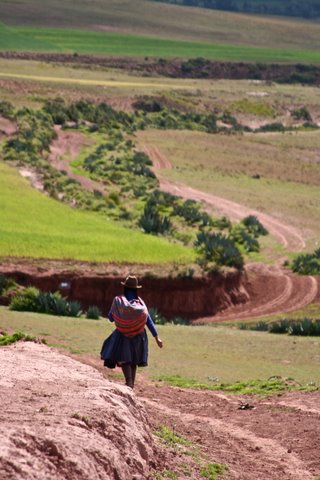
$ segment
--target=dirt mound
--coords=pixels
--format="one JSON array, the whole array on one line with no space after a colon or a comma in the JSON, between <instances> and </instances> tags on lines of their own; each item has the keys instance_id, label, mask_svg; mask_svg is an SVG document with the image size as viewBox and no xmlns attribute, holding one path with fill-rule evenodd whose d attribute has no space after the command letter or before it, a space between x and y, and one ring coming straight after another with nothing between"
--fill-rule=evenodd
<instances>
[{"instance_id":1,"label":"dirt mound","mask_svg":"<svg viewBox=\"0 0 320 480\"><path fill-rule=\"evenodd\" d=\"M2 480L36 479L57 480L61 479L92 480L105 478L121 480L150 478L150 465L156 461L156 452L144 408L129 388L111 383L92 367L82 364L43 345L32 343L20 343L13 346L0 348L1 373L0 382L1 426L0 439L0 476Z\"/></svg>"},{"instance_id":2,"label":"dirt mound","mask_svg":"<svg viewBox=\"0 0 320 480\"><path fill-rule=\"evenodd\" d=\"M5 137L13 135L16 131L16 127L15 123L11 121L6 118L0 116L0 139L3 137Z\"/></svg>"}]
</instances>

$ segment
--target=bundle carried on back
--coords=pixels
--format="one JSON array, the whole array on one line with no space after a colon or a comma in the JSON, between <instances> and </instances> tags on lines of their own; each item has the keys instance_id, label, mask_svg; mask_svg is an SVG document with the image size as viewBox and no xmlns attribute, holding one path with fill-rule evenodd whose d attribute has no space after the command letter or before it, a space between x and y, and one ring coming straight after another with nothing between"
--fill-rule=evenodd
<instances>
[{"instance_id":1,"label":"bundle carried on back","mask_svg":"<svg viewBox=\"0 0 320 480\"><path fill-rule=\"evenodd\" d=\"M126 336L131 337L137 335L143 331L148 317L148 311L146 305L140 297L131 301L127 300L125 296L116 296L113 301L110 312L111 313L117 329Z\"/></svg>"}]
</instances>

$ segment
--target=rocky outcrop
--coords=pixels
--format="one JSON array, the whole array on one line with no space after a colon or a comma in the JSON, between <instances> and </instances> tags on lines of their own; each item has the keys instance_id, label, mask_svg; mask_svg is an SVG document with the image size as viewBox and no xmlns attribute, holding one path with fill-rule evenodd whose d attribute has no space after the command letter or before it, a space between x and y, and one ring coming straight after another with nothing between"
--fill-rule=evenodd
<instances>
[{"instance_id":1,"label":"rocky outcrop","mask_svg":"<svg viewBox=\"0 0 320 480\"><path fill-rule=\"evenodd\" d=\"M111 383L96 370L61 354L46 346L33 343L19 343L13 346L0 348L1 375L0 380L1 427L0 436L0 480L53 480L150 479L156 452L144 408L129 388Z\"/></svg>"}]
</instances>

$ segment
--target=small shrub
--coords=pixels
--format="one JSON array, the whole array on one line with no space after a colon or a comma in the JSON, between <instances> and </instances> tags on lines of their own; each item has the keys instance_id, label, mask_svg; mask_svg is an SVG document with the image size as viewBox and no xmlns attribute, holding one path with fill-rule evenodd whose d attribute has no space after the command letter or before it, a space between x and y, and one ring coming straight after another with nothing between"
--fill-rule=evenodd
<instances>
[{"instance_id":1,"label":"small shrub","mask_svg":"<svg viewBox=\"0 0 320 480\"><path fill-rule=\"evenodd\" d=\"M304 275L320 275L320 247L311 254L302 254L298 256L293 260L292 264L292 268L293 272L298 273Z\"/></svg>"},{"instance_id":2,"label":"small shrub","mask_svg":"<svg viewBox=\"0 0 320 480\"><path fill-rule=\"evenodd\" d=\"M246 227L247 231L253 235L257 238L259 236L264 236L268 234L268 231L258 219L255 215L250 215L242 219L241 224L242 224Z\"/></svg>"},{"instance_id":3,"label":"small shrub","mask_svg":"<svg viewBox=\"0 0 320 480\"><path fill-rule=\"evenodd\" d=\"M269 325L267 322L263 321L260 321L255 324L254 325L246 323L243 323L239 324L238 328L241 330L261 331L265 331L264 332L269 330Z\"/></svg>"},{"instance_id":4,"label":"small shrub","mask_svg":"<svg viewBox=\"0 0 320 480\"><path fill-rule=\"evenodd\" d=\"M305 318L299 321L294 321L290 322L288 329L288 331L289 335L293 335L293 336L297 335L302 336L320 336L320 320L314 320L307 318Z\"/></svg>"},{"instance_id":5,"label":"small shrub","mask_svg":"<svg viewBox=\"0 0 320 480\"><path fill-rule=\"evenodd\" d=\"M190 319L188 319L181 317L178 316L173 318L172 319L169 323L173 323L175 325L190 325L192 323Z\"/></svg>"},{"instance_id":6,"label":"small shrub","mask_svg":"<svg viewBox=\"0 0 320 480\"><path fill-rule=\"evenodd\" d=\"M10 102L3 100L1 101L0 102L0 115L1 115L6 118L10 119L13 117L14 109L13 105Z\"/></svg>"},{"instance_id":7,"label":"small shrub","mask_svg":"<svg viewBox=\"0 0 320 480\"><path fill-rule=\"evenodd\" d=\"M209 463L201 468L200 473L202 477L207 479L210 480L214 480L218 479L219 476L224 474L227 469L226 465L221 464L217 463Z\"/></svg>"},{"instance_id":8,"label":"small shrub","mask_svg":"<svg viewBox=\"0 0 320 480\"><path fill-rule=\"evenodd\" d=\"M221 216L223 217L213 220L212 225L212 226L221 230L227 229L231 229L232 225L232 224L229 218L225 216Z\"/></svg>"},{"instance_id":9,"label":"small shrub","mask_svg":"<svg viewBox=\"0 0 320 480\"><path fill-rule=\"evenodd\" d=\"M17 332L10 335L9 335L5 333L0 334L0 346L6 346L17 342L21 340L26 341L36 341L36 338L34 337L21 332Z\"/></svg>"},{"instance_id":10,"label":"small shrub","mask_svg":"<svg viewBox=\"0 0 320 480\"><path fill-rule=\"evenodd\" d=\"M80 316L82 312L80 303L75 301L68 302L65 298L63 298L59 292L52 293L50 292L42 292L33 287L29 287L24 290L13 297L9 307L11 310L20 311L28 311L53 315L62 316L71 316L76 317Z\"/></svg>"},{"instance_id":11,"label":"small shrub","mask_svg":"<svg viewBox=\"0 0 320 480\"><path fill-rule=\"evenodd\" d=\"M292 117L297 120L302 120L308 122L312 122L312 118L309 112L306 107L295 108L291 113Z\"/></svg>"},{"instance_id":12,"label":"small shrub","mask_svg":"<svg viewBox=\"0 0 320 480\"><path fill-rule=\"evenodd\" d=\"M282 320L275 322L270 323L269 326L269 332L272 333L276 333L280 334L287 333L290 325L290 321L287 319L282 319Z\"/></svg>"},{"instance_id":13,"label":"small shrub","mask_svg":"<svg viewBox=\"0 0 320 480\"><path fill-rule=\"evenodd\" d=\"M28 287L23 291L14 296L9 306L10 310L19 311L25 311L38 312L38 301L39 289L32 287Z\"/></svg>"},{"instance_id":14,"label":"small shrub","mask_svg":"<svg viewBox=\"0 0 320 480\"><path fill-rule=\"evenodd\" d=\"M230 233L229 238L233 240L237 244L242 246L246 252L259 252L260 248L259 242L257 240L246 228L244 225L238 224L232 228Z\"/></svg>"},{"instance_id":15,"label":"small shrub","mask_svg":"<svg viewBox=\"0 0 320 480\"><path fill-rule=\"evenodd\" d=\"M81 305L78 301L70 301L69 304L68 316L73 317L78 317L82 314Z\"/></svg>"},{"instance_id":16,"label":"small shrub","mask_svg":"<svg viewBox=\"0 0 320 480\"><path fill-rule=\"evenodd\" d=\"M101 316L101 312L100 309L96 306L90 306L87 311L86 316L87 320L88 319L98 320Z\"/></svg>"},{"instance_id":17,"label":"small shrub","mask_svg":"<svg viewBox=\"0 0 320 480\"><path fill-rule=\"evenodd\" d=\"M5 277L4 275L0 275L0 296L8 290L9 290L18 286L17 285L15 281L13 279Z\"/></svg>"},{"instance_id":18,"label":"small shrub","mask_svg":"<svg viewBox=\"0 0 320 480\"><path fill-rule=\"evenodd\" d=\"M200 232L197 236L195 246L198 250L199 254L198 261L200 265L206 266L211 262L218 266L226 266L238 268L242 268L244 263L243 258L239 250L236 246L233 240L226 237L221 234L217 234L208 232Z\"/></svg>"},{"instance_id":19,"label":"small shrub","mask_svg":"<svg viewBox=\"0 0 320 480\"><path fill-rule=\"evenodd\" d=\"M166 445L170 447L174 447L179 445L190 446L191 442L182 436L177 434L176 432L172 430L168 427L164 425L160 425L158 430L155 433L158 437L162 439Z\"/></svg>"},{"instance_id":20,"label":"small shrub","mask_svg":"<svg viewBox=\"0 0 320 480\"><path fill-rule=\"evenodd\" d=\"M283 132L286 130L284 126L284 125L279 122L275 122L273 123L269 123L262 126L258 129L255 131L264 132Z\"/></svg>"},{"instance_id":21,"label":"small shrub","mask_svg":"<svg viewBox=\"0 0 320 480\"><path fill-rule=\"evenodd\" d=\"M150 233L163 234L170 231L172 227L172 225L169 218L160 214L156 207L147 203L145 206L143 214L139 220L139 224L143 229L146 233Z\"/></svg>"}]
</instances>

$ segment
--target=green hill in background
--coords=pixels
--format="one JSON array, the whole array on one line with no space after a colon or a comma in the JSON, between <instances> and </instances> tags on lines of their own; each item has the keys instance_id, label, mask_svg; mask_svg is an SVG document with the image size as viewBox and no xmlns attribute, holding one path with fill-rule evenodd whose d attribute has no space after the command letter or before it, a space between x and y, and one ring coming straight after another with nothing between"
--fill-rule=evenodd
<instances>
[{"instance_id":1,"label":"green hill in background","mask_svg":"<svg viewBox=\"0 0 320 480\"><path fill-rule=\"evenodd\" d=\"M192 250L182 246L170 243L163 239L125 228L98 215L90 212L79 211L50 198L31 187L26 180L21 177L15 169L0 162L0 248L1 256L13 256L39 258L46 258L73 259L86 261L160 263L185 261L192 260L194 256Z\"/></svg>"},{"instance_id":2,"label":"green hill in background","mask_svg":"<svg viewBox=\"0 0 320 480\"><path fill-rule=\"evenodd\" d=\"M59 28L74 30L105 32L139 36L151 36L155 38L240 46L251 46L265 48L314 50L320 50L320 22L305 20L251 15L175 5L147 0L83 0L20 0L16 3L9 0L2 0L1 5L1 22L10 27L14 26L52 29ZM5 38L1 30L0 35L0 49L4 49ZM29 42L34 40L26 38L25 49L28 49ZM20 44L22 32L20 31L16 41ZM23 33L24 38L28 37L28 33ZM45 40L50 43L49 37Z\"/></svg>"}]
</instances>

